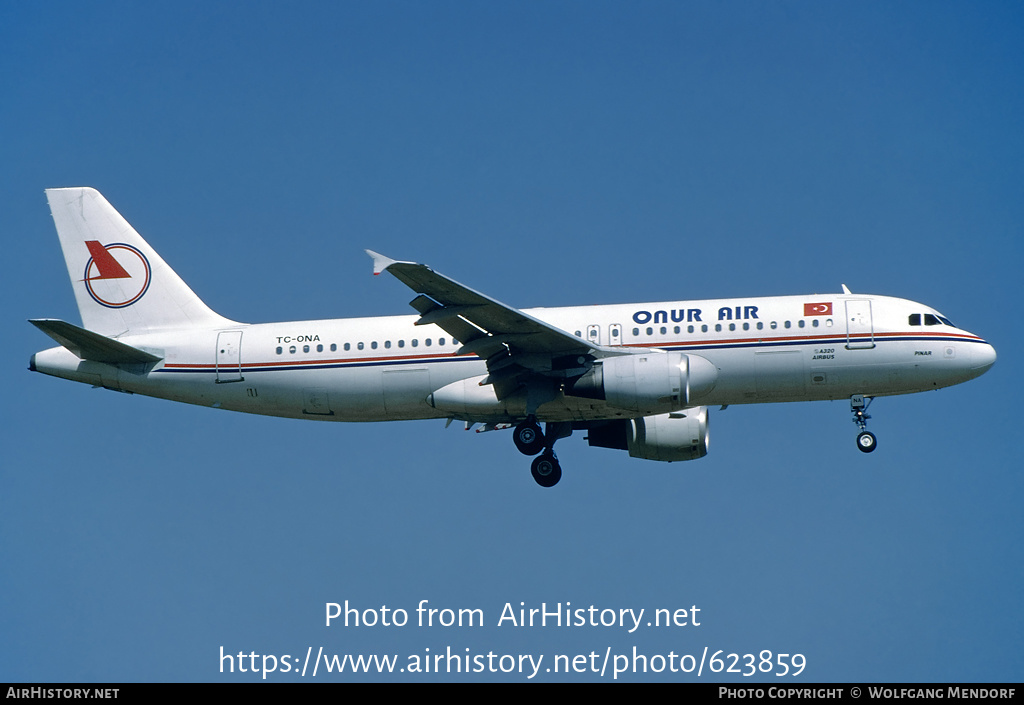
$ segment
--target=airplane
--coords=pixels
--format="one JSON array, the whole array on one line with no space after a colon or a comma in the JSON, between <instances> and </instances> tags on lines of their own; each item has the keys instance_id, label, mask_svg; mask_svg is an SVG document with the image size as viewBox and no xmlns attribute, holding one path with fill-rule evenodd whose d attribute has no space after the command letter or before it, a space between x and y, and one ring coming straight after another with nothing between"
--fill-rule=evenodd
<instances>
[{"instance_id":1,"label":"airplane","mask_svg":"<svg viewBox=\"0 0 1024 705\"><path fill-rule=\"evenodd\" d=\"M531 475L543 487L555 486L563 473L554 451L555 442L581 429L590 446L623 450L636 458L668 462L698 459L708 454L709 406L847 399L858 430L856 448L869 454L878 444L865 425L873 398L938 389L977 378L994 364L997 352L985 340L958 327L931 307L905 299L853 293L843 284L843 293L516 310L418 263L394 260L369 250L374 274L389 273L413 291L413 315L253 324L231 321L209 309L99 192L90 188L57 188L46 192L82 319L82 327L56 319L29 320L60 345L32 355L29 370L109 389L229 410L300 419L359 422L424 419L459 420L479 432L511 428L514 445L532 460Z\"/></svg>"}]
</instances>

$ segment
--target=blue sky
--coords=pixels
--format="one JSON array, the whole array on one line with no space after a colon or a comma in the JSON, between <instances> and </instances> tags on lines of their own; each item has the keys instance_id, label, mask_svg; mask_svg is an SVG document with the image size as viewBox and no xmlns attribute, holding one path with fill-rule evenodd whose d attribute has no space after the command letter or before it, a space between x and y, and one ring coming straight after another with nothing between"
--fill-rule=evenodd
<instances>
[{"instance_id":1,"label":"blue sky","mask_svg":"<svg viewBox=\"0 0 1024 705\"><path fill-rule=\"evenodd\" d=\"M175 3L59 2L0 6L0 148L6 276L2 284L3 461L0 484L0 681L245 681L260 676L220 673L219 654L392 653L555 654L623 653L802 653L808 664L799 678L728 676L730 681L1021 681L1023 571L1019 435L1019 332L1013 325L1022 263L1024 11L1018 3L572 3ZM409 313L409 291L391 277L373 278L363 247L425 263L500 300L523 307L839 291L838 287L923 301L995 345L1000 361L983 378L941 392L877 400L872 409L878 452L859 454L845 402L712 409L710 455L693 463L662 465L587 446L580 433L558 444L565 477L551 492L538 489L507 433L469 434L439 422L345 425L253 417L108 392L28 373L28 357L50 343L26 318L79 320L42 189L86 185L99 188L210 306L232 319L251 322ZM699 628L497 627L502 607L522 603L618 609L701 608ZM479 608L487 624L475 628L324 627L326 601L413 611L424 598L437 608ZM391 680L527 680L522 674L405 674ZM610 675L540 673L535 680L610 680ZM695 675L647 672L623 680L697 680ZM312 680L288 672L267 680Z\"/></svg>"}]
</instances>

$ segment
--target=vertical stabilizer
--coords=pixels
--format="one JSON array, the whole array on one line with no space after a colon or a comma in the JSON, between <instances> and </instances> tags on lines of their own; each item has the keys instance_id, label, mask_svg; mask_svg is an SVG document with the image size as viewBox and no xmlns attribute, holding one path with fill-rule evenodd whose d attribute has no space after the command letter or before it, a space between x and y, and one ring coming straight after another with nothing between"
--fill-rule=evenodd
<instances>
[{"instance_id":1,"label":"vertical stabilizer","mask_svg":"<svg viewBox=\"0 0 1024 705\"><path fill-rule=\"evenodd\" d=\"M67 266L84 328L107 336L174 328L229 326L233 323L210 310L99 192L91 188L63 188L45 190Z\"/></svg>"}]
</instances>

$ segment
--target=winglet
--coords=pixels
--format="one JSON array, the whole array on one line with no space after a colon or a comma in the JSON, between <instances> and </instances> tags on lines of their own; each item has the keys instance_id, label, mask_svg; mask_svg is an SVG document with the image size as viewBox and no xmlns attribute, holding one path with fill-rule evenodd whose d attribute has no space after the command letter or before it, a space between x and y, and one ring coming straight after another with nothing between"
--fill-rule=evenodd
<instances>
[{"instance_id":1,"label":"winglet","mask_svg":"<svg viewBox=\"0 0 1024 705\"><path fill-rule=\"evenodd\" d=\"M386 270L390 265L397 263L397 261L380 254L371 250L367 249L365 251L373 260L374 267L373 272L375 276Z\"/></svg>"},{"instance_id":2,"label":"winglet","mask_svg":"<svg viewBox=\"0 0 1024 705\"><path fill-rule=\"evenodd\" d=\"M842 284L843 293L847 295L849 295L852 293L849 289L845 284Z\"/></svg>"}]
</instances>

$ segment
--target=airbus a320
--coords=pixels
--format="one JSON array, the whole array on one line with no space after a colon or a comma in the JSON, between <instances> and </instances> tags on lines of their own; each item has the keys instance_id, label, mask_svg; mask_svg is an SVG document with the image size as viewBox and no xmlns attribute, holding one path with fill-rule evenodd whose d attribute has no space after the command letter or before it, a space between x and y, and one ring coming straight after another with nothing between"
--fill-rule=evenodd
<instances>
[{"instance_id":1,"label":"airbus a320","mask_svg":"<svg viewBox=\"0 0 1024 705\"><path fill-rule=\"evenodd\" d=\"M842 293L520 310L492 299L418 263L397 261L371 251L374 275L387 272L414 291L413 315L255 324L234 322L210 310L99 192L90 188L59 188L46 191L83 324L40 318L30 321L60 345L32 355L30 370L109 389L242 412L305 419L359 422L423 419L458 420L481 431L510 429L515 446L532 460L532 477L543 487L555 486L563 473L554 451L556 441L583 430L590 446L624 450L636 458L669 462L699 459L708 453L708 407L736 404L848 399L857 431L856 448L874 452L877 438L866 428L868 406L875 397L928 391L968 381L986 372L996 362L995 348L926 305L898 298L851 293L844 284Z\"/></svg>"}]
</instances>

